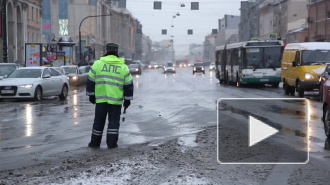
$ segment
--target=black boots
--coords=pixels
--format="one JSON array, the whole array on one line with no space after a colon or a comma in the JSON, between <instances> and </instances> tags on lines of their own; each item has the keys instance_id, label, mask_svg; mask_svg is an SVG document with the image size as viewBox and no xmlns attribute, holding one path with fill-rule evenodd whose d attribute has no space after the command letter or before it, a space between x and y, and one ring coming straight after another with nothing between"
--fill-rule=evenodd
<instances>
[{"instance_id":1,"label":"black boots","mask_svg":"<svg viewBox=\"0 0 330 185\"><path fill-rule=\"evenodd\" d=\"M91 141L88 145L89 147L94 148L99 148L101 143L102 137L103 136L97 136L93 134L92 133L91 140Z\"/></svg>"}]
</instances>

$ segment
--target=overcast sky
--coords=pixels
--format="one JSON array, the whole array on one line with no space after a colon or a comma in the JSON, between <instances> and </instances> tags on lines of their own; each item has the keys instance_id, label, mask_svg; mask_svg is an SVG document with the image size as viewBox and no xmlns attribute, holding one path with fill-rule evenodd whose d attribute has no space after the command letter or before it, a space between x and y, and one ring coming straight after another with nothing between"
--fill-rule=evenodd
<instances>
[{"instance_id":1,"label":"overcast sky","mask_svg":"<svg viewBox=\"0 0 330 185\"><path fill-rule=\"evenodd\" d=\"M162 2L162 10L153 10L153 4L154 0L127 0L127 9L130 10L134 17L138 19L143 26L143 33L148 36L154 41L160 41L166 39L171 39L171 35L173 35L175 49L177 55L181 54L184 55L188 53L189 44L193 43L202 44L206 35L210 34L213 29L218 29L218 19L222 19L225 14L236 15L240 15L240 0L178 0L156 0ZM200 10L190 10L190 2L199 2L199 6ZM167 36L161 34L161 29L167 29L168 32ZM193 29L194 33L193 35L187 35L187 29ZM178 13L179 11L180 15L173 19L172 17ZM186 6L184 8L180 7L183 2ZM172 19L174 27L172 29Z\"/></svg>"}]
</instances>

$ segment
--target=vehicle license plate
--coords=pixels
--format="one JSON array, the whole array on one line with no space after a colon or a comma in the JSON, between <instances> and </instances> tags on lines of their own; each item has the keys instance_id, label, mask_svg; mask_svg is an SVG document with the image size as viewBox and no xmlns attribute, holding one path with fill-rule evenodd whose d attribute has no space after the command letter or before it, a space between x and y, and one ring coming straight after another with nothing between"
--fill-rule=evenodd
<instances>
[{"instance_id":1,"label":"vehicle license plate","mask_svg":"<svg viewBox=\"0 0 330 185\"><path fill-rule=\"evenodd\" d=\"M13 94L14 92L14 90L2 90L1 93L4 94Z\"/></svg>"}]
</instances>

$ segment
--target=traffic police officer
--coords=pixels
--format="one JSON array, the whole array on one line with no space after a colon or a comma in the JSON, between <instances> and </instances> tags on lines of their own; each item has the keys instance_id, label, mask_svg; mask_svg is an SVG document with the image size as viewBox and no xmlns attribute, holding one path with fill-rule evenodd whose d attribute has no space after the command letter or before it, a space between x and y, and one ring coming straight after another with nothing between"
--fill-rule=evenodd
<instances>
[{"instance_id":1,"label":"traffic police officer","mask_svg":"<svg viewBox=\"0 0 330 185\"><path fill-rule=\"evenodd\" d=\"M92 133L91 137L91 141L88 146L99 149L107 116L109 122L107 132L107 137L106 141L108 148L114 148L118 147L117 143L118 139L120 122L121 109L123 102L125 110L130 104L130 102L133 98L133 81L128 67L125 63L124 59L118 56L118 44L114 43L108 43L106 46L107 53L93 64L93 65L89 72L86 87L86 93L89 97L89 101L93 104L96 104L95 111L95 115Z\"/></svg>"}]
</instances>

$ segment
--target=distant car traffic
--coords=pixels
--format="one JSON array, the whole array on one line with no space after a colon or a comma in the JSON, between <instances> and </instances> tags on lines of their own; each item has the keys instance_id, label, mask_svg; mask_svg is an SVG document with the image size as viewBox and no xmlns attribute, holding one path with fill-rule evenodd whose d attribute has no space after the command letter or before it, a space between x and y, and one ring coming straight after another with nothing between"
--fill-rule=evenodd
<instances>
[{"instance_id":1,"label":"distant car traffic","mask_svg":"<svg viewBox=\"0 0 330 185\"><path fill-rule=\"evenodd\" d=\"M199 63L195 63L193 69L193 74L195 74L197 72L203 72L201 73L205 74L205 70L204 65L202 62L197 62Z\"/></svg>"},{"instance_id":2,"label":"distant car traffic","mask_svg":"<svg viewBox=\"0 0 330 185\"><path fill-rule=\"evenodd\" d=\"M139 64L131 64L128 66L131 74L135 74L140 75L142 74L142 69L141 69Z\"/></svg>"},{"instance_id":3,"label":"distant car traffic","mask_svg":"<svg viewBox=\"0 0 330 185\"><path fill-rule=\"evenodd\" d=\"M209 70L212 71L216 69L216 67L214 63L211 63L209 66Z\"/></svg>"},{"instance_id":4,"label":"distant car traffic","mask_svg":"<svg viewBox=\"0 0 330 185\"><path fill-rule=\"evenodd\" d=\"M70 83L78 86L84 84L86 84L88 76L88 72L89 72L91 66L79 66L81 67L75 66L61 66L62 70L63 68L65 72L65 76L66 74Z\"/></svg>"},{"instance_id":5,"label":"distant car traffic","mask_svg":"<svg viewBox=\"0 0 330 185\"><path fill-rule=\"evenodd\" d=\"M10 74L16 69L20 67L18 64L12 63L0 63L0 80L4 79L6 77Z\"/></svg>"},{"instance_id":6,"label":"distant car traffic","mask_svg":"<svg viewBox=\"0 0 330 185\"><path fill-rule=\"evenodd\" d=\"M67 98L69 89L69 83L67 77L61 74L56 70L52 68L46 67L26 67L22 68L18 68L5 79L0 82L0 101L4 99L32 98L37 101L39 101L45 96L59 96L63 100Z\"/></svg>"},{"instance_id":7,"label":"distant car traffic","mask_svg":"<svg viewBox=\"0 0 330 185\"><path fill-rule=\"evenodd\" d=\"M174 73L176 73L175 67L174 67L173 63L168 63L164 66L163 70L164 69L163 73L165 74L169 72Z\"/></svg>"}]
</instances>

